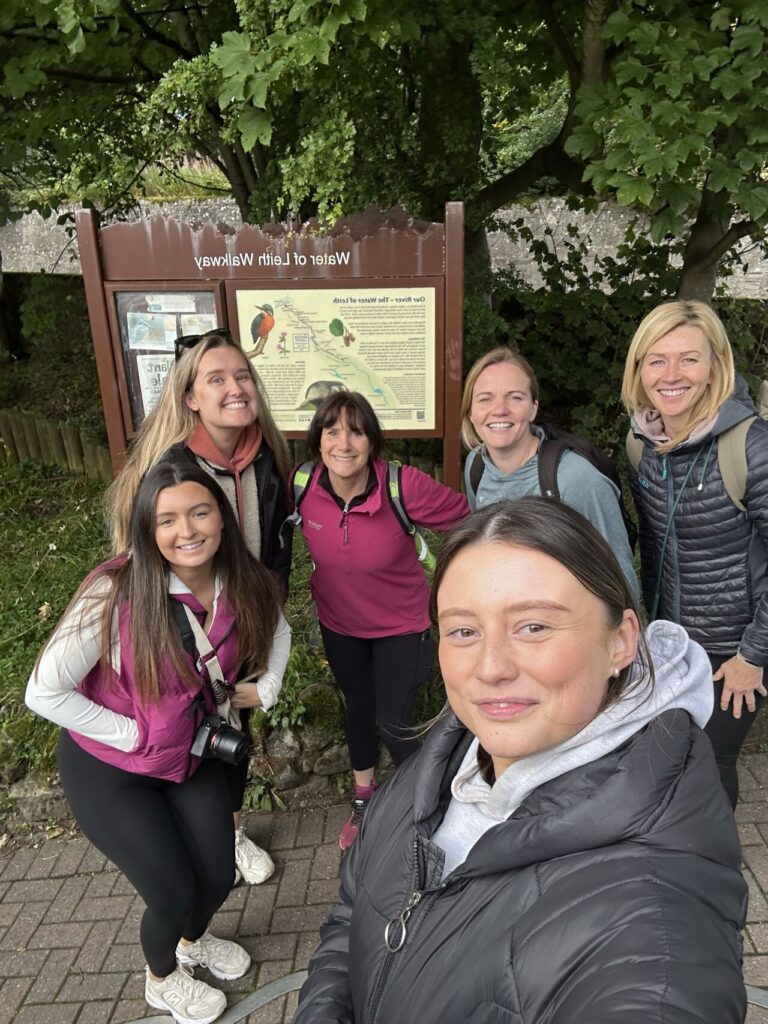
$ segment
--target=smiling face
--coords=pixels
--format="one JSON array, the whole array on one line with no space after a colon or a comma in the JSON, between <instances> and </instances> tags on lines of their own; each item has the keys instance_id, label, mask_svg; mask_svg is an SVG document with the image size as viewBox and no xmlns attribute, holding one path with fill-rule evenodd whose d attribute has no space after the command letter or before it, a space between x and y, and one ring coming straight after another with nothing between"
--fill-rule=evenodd
<instances>
[{"instance_id":1,"label":"smiling face","mask_svg":"<svg viewBox=\"0 0 768 1024\"><path fill-rule=\"evenodd\" d=\"M640 368L640 380L651 404L661 414L667 434L673 436L684 431L700 398L704 395L712 376L712 353L710 344L701 328L689 324L674 329L652 344L642 360Z\"/></svg>"},{"instance_id":2,"label":"smiling face","mask_svg":"<svg viewBox=\"0 0 768 1024\"><path fill-rule=\"evenodd\" d=\"M320 439L320 456L328 471L330 482L335 492L342 498L352 497L363 490L367 481L372 447L370 441L361 428L350 424L346 408L342 408L336 422L323 428Z\"/></svg>"},{"instance_id":3,"label":"smiling face","mask_svg":"<svg viewBox=\"0 0 768 1024\"><path fill-rule=\"evenodd\" d=\"M236 348L229 345L209 349L201 358L195 379L186 397L187 406L199 415L201 423L211 437L226 454L231 454L241 431L258 419L258 410L256 390L245 356Z\"/></svg>"},{"instance_id":4,"label":"smiling face","mask_svg":"<svg viewBox=\"0 0 768 1024\"><path fill-rule=\"evenodd\" d=\"M505 459L529 445L531 441L530 426L536 415L539 404L532 399L530 382L524 370L510 362L501 362L486 367L479 375L474 386L469 414L471 422L493 461Z\"/></svg>"},{"instance_id":5,"label":"smiling face","mask_svg":"<svg viewBox=\"0 0 768 1024\"><path fill-rule=\"evenodd\" d=\"M172 571L186 583L201 576L213 571L213 560L220 547L223 524L222 517L216 500L208 489L192 480L172 487L163 488L158 495L155 511L155 529L154 536L158 549Z\"/></svg>"},{"instance_id":6,"label":"smiling face","mask_svg":"<svg viewBox=\"0 0 768 1024\"><path fill-rule=\"evenodd\" d=\"M459 551L446 570L437 595L440 664L450 707L492 758L496 777L521 758L555 747L580 731L600 712L614 670L624 668L635 659L639 628L636 616L628 609L617 629L608 628L605 605L556 560L538 551L502 542L473 544Z\"/></svg>"}]
</instances>

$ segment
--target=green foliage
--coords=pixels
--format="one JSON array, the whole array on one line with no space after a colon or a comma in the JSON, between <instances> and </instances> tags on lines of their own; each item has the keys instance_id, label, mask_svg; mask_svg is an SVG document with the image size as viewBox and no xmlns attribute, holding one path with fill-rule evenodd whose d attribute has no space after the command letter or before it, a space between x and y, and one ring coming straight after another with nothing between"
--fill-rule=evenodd
<instances>
[{"instance_id":1,"label":"green foliage","mask_svg":"<svg viewBox=\"0 0 768 1024\"><path fill-rule=\"evenodd\" d=\"M696 6L680 0L652 3L622 0L604 25L606 43L617 48L610 77L580 92L576 112L580 121L567 143L568 150L588 162L586 177L599 195L614 194L621 205L639 204L651 210L653 240L684 233L687 221L696 213L703 189L707 189L717 210L724 216L750 219L756 234L768 216L768 185L765 180L767 134L762 114L764 94L768 86L768 33L763 5L747 0Z\"/></svg>"},{"instance_id":2,"label":"green foliage","mask_svg":"<svg viewBox=\"0 0 768 1024\"><path fill-rule=\"evenodd\" d=\"M95 360L89 329L82 279L72 275L24 275L21 304L21 331L26 359L14 360L5 352L0 351L0 408L15 408L49 419L74 423L99 443L105 440L105 430Z\"/></svg>"},{"instance_id":3,"label":"green foliage","mask_svg":"<svg viewBox=\"0 0 768 1024\"><path fill-rule=\"evenodd\" d=\"M103 485L49 466L25 463L0 469L0 546L3 552L0 585L0 777L19 777L31 769L50 770L54 767L54 751L57 728L26 711L22 698L36 655L85 575L107 553L107 540L101 509Z\"/></svg>"}]
</instances>

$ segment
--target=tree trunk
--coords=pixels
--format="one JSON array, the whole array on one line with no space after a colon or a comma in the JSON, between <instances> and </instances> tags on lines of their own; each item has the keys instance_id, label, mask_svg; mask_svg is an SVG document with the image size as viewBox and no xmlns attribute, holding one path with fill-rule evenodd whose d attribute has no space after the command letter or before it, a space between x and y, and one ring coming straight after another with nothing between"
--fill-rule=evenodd
<instances>
[{"instance_id":1,"label":"tree trunk","mask_svg":"<svg viewBox=\"0 0 768 1024\"><path fill-rule=\"evenodd\" d=\"M723 241L729 233L732 210L715 201L712 193L704 188L698 211L683 252L683 263L678 286L678 298L699 300L709 303L713 296L719 261L722 255Z\"/></svg>"}]
</instances>

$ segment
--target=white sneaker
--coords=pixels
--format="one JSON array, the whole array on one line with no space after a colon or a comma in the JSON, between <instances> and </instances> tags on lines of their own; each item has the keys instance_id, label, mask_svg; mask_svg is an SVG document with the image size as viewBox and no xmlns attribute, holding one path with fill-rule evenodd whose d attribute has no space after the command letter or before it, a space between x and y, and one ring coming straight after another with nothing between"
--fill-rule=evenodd
<instances>
[{"instance_id":1,"label":"white sneaker","mask_svg":"<svg viewBox=\"0 0 768 1024\"><path fill-rule=\"evenodd\" d=\"M201 966L205 967L216 977L222 980L231 980L241 978L248 970L252 960L245 949L233 941L219 938L207 931L195 942L185 946L180 941L175 952L179 965L188 967Z\"/></svg>"},{"instance_id":2,"label":"white sneaker","mask_svg":"<svg viewBox=\"0 0 768 1024\"><path fill-rule=\"evenodd\" d=\"M242 826L235 830L235 857L236 867L247 884L253 885L262 883L271 877L275 869L275 865L268 853L259 847L248 838Z\"/></svg>"},{"instance_id":3,"label":"white sneaker","mask_svg":"<svg viewBox=\"0 0 768 1024\"><path fill-rule=\"evenodd\" d=\"M169 1012L179 1024L211 1024L226 1010L227 1002L224 993L203 982L192 978L190 969L179 965L173 973L160 980L154 979L147 968L145 988L145 999L150 1007Z\"/></svg>"}]
</instances>

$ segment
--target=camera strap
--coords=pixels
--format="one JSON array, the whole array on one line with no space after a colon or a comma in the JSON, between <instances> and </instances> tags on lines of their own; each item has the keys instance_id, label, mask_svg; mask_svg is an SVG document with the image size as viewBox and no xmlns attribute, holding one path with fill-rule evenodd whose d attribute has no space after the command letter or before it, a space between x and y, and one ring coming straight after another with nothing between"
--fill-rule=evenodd
<instances>
[{"instance_id":1,"label":"camera strap","mask_svg":"<svg viewBox=\"0 0 768 1024\"><path fill-rule=\"evenodd\" d=\"M241 728L241 724L239 710L232 708L230 703L228 690L218 657L208 637L193 612L187 605L183 604L185 614L194 638L198 662L206 670L210 686L220 716L235 728Z\"/></svg>"}]
</instances>

